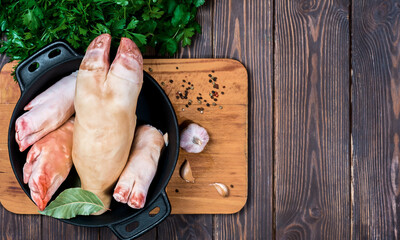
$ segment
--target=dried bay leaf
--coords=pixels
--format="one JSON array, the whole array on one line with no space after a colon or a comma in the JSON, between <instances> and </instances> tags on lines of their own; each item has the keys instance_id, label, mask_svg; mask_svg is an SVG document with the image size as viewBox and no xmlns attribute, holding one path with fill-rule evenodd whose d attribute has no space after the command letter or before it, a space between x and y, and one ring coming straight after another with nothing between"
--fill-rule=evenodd
<instances>
[{"instance_id":1,"label":"dried bay leaf","mask_svg":"<svg viewBox=\"0 0 400 240\"><path fill-rule=\"evenodd\" d=\"M78 188L72 188L68 189L59 194L59 195L56 199L49 204L44 211L39 211L39 213L56 218L61 219L69 219L74 217L78 215L89 215L97 212L101 210L107 210L104 205L98 197L93 193L89 191Z\"/></svg>"}]
</instances>

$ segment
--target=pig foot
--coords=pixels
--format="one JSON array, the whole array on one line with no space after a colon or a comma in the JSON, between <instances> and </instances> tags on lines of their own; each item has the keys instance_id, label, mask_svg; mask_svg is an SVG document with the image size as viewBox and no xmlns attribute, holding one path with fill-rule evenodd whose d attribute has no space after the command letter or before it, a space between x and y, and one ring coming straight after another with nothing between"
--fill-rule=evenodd
<instances>
[{"instance_id":1,"label":"pig foot","mask_svg":"<svg viewBox=\"0 0 400 240\"><path fill-rule=\"evenodd\" d=\"M148 125L144 125L137 128L135 135L128 162L123 171L114 190L113 196L115 200L122 203L127 203L131 208L139 209L144 207L149 187L156 173L161 150L164 145L164 139L161 133L155 128Z\"/></svg>"},{"instance_id":2,"label":"pig foot","mask_svg":"<svg viewBox=\"0 0 400 240\"><path fill-rule=\"evenodd\" d=\"M52 86L36 97L24 107L25 113L16 120L15 127L15 138L21 152L25 150L47 134L60 126L71 117L74 112L73 102L76 82L77 72L75 72L70 75L63 78Z\"/></svg>"},{"instance_id":3,"label":"pig foot","mask_svg":"<svg viewBox=\"0 0 400 240\"><path fill-rule=\"evenodd\" d=\"M28 185L30 189L31 197L42 212L51 198L68 175L72 165L72 161L71 157L72 147L73 120L71 119L62 126L44 137L35 143L29 151L27 155L27 159L23 169L23 182Z\"/></svg>"},{"instance_id":4,"label":"pig foot","mask_svg":"<svg viewBox=\"0 0 400 240\"><path fill-rule=\"evenodd\" d=\"M103 34L94 39L89 46L83 59L77 79L75 98L76 121L74 133L73 150L73 161L82 184L82 189L90 191L97 195L108 209L112 198L114 187L127 162L134 134L136 123L136 109L137 101L143 82L143 70L141 53L133 41L126 38L121 39L117 54L111 65L109 61L109 53L111 41L111 35Z\"/></svg>"}]
</instances>

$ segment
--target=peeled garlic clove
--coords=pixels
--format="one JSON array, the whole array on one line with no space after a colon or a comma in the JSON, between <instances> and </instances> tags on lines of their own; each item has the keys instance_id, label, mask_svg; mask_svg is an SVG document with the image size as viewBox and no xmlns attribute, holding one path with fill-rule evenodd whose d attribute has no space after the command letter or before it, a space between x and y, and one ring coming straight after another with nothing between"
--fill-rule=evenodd
<instances>
[{"instance_id":1,"label":"peeled garlic clove","mask_svg":"<svg viewBox=\"0 0 400 240\"><path fill-rule=\"evenodd\" d=\"M163 135L164 143L165 141L165 146L167 147L169 143L168 133L166 133Z\"/></svg>"},{"instance_id":2,"label":"peeled garlic clove","mask_svg":"<svg viewBox=\"0 0 400 240\"><path fill-rule=\"evenodd\" d=\"M210 184L212 185L216 188L217 192L223 197L227 197L229 195L229 191L228 187L224 184L220 183L213 183L215 184Z\"/></svg>"},{"instance_id":3,"label":"peeled garlic clove","mask_svg":"<svg viewBox=\"0 0 400 240\"><path fill-rule=\"evenodd\" d=\"M195 178L193 176L189 161L187 161L186 158L180 169L180 174L181 178L188 182L194 183L195 182Z\"/></svg>"},{"instance_id":4,"label":"peeled garlic clove","mask_svg":"<svg viewBox=\"0 0 400 240\"><path fill-rule=\"evenodd\" d=\"M180 136L180 146L185 150L190 153L198 153L202 151L203 151L209 140L209 136L205 128L202 127L194 123L191 123L183 130Z\"/></svg>"}]
</instances>

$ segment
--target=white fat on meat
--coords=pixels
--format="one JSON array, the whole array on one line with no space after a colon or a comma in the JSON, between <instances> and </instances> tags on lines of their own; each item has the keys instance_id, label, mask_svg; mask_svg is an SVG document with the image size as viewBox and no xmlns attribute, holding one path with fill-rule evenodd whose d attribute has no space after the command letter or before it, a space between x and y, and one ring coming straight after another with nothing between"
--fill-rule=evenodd
<instances>
[{"instance_id":1,"label":"white fat on meat","mask_svg":"<svg viewBox=\"0 0 400 240\"><path fill-rule=\"evenodd\" d=\"M72 154L75 167L81 180L81 185L83 189L93 192L102 200L106 208L109 208L112 197L113 188L127 162L136 124L136 105L143 81L143 60L140 51L134 42L126 38L122 38L115 59L110 67L109 54L111 39L110 34L102 34L92 41L81 64L77 78L76 89L74 103L76 111ZM102 211L95 214L102 214Z\"/></svg>"}]
</instances>

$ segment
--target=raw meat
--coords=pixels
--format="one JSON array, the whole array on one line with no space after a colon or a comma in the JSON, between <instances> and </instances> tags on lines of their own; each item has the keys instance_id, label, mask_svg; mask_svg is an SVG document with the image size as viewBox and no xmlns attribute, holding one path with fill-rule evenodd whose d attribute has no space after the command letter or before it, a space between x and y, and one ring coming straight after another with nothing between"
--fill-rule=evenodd
<instances>
[{"instance_id":1,"label":"raw meat","mask_svg":"<svg viewBox=\"0 0 400 240\"><path fill-rule=\"evenodd\" d=\"M29 151L27 155L27 159L23 169L23 173L24 183L29 185L32 198L40 210L44 210L48 202L62 183L67 177L72 166L72 160L71 156L72 150L72 137L74 125L73 122L73 117L59 128L49 133L34 144Z\"/></svg>"},{"instance_id":2,"label":"raw meat","mask_svg":"<svg viewBox=\"0 0 400 240\"><path fill-rule=\"evenodd\" d=\"M15 138L21 152L25 150L30 146L43 137L63 124L71 117L74 112L74 108L73 101L74 97L77 72L75 72L70 75L63 78L45 91L33 99L29 104L24 107L25 113L16 120L15 129L16 131Z\"/></svg>"},{"instance_id":3,"label":"raw meat","mask_svg":"<svg viewBox=\"0 0 400 240\"><path fill-rule=\"evenodd\" d=\"M74 103L76 113L73 140L73 161L81 180L82 188L96 194L102 201L107 209L110 205L113 187L118 179L127 162L136 124L136 109L137 101L143 82L143 62L141 53L133 41L122 37L115 60L109 68L109 55L111 36L107 34L103 34L94 39L89 46L80 67L77 79Z\"/></svg>"},{"instance_id":4,"label":"raw meat","mask_svg":"<svg viewBox=\"0 0 400 240\"><path fill-rule=\"evenodd\" d=\"M156 172L161 151L164 145L164 137L157 129L149 125L144 125L137 128L135 135L128 162L119 179L113 194L114 199L122 203L127 203L130 207L138 209L143 208L149 187L154 177Z\"/></svg>"}]
</instances>

